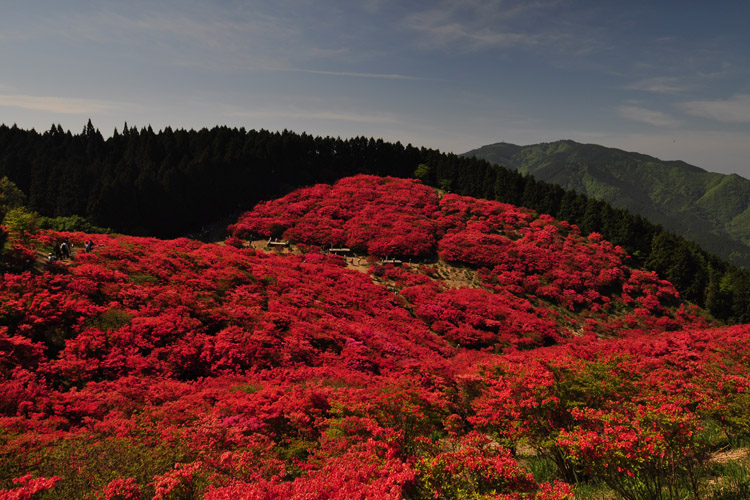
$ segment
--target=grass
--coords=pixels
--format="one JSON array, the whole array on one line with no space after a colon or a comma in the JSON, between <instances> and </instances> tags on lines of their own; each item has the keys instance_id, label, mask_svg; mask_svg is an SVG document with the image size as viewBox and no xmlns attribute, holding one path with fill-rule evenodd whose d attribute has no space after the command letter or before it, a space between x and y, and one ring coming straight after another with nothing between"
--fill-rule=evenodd
<instances>
[{"instance_id":1,"label":"grass","mask_svg":"<svg viewBox=\"0 0 750 500\"><path fill-rule=\"evenodd\" d=\"M706 497L712 500L747 500L750 496L750 461L747 454L747 449L741 448L714 455L706 470L708 491Z\"/></svg>"}]
</instances>

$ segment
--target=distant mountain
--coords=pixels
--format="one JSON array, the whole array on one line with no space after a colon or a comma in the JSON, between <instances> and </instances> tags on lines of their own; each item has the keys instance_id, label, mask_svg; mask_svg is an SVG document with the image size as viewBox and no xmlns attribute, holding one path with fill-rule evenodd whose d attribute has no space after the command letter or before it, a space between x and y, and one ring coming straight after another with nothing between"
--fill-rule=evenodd
<instances>
[{"instance_id":1,"label":"distant mountain","mask_svg":"<svg viewBox=\"0 0 750 500\"><path fill-rule=\"evenodd\" d=\"M460 156L477 157L535 177L610 203L614 206L640 214L672 231L698 243L708 250L738 265L750 268L750 181L735 174L729 175L713 173L681 161L664 161L647 155L591 144L582 144L568 140L523 146L501 142L481 147Z\"/></svg>"}]
</instances>

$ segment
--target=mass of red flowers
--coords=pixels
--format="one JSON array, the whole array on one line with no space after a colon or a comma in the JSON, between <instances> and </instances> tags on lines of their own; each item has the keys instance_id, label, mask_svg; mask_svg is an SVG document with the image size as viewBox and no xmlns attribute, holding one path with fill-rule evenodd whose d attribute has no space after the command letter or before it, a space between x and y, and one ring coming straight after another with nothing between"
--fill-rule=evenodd
<instances>
[{"instance_id":1,"label":"mass of red flowers","mask_svg":"<svg viewBox=\"0 0 750 500\"><path fill-rule=\"evenodd\" d=\"M595 234L584 236L575 226L511 205L447 194L443 196L413 180L361 176L303 189L258 206L230 227L230 244L43 231L7 251L14 268L2 276L0 295L0 498L191 499L433 499L563 500L573 498L575 482L601 481L626 498L639 498L639 492L671 487L676 477L693 477L712 449L750 437L750 419L743 410L750 401L750 326L719 327L694 307L682 302L673 286L653 274L629 268L627 254ZM557 481L538 481L516 457L523 445L555 464ZM73 259L61 262L27 261L66 238L75 248ZM287 239L293 245L257 250L242 241L263 238ZM326 252L331 246L351 250L345 257ZM710 441L706 429L720 430ZM90 238L94 251L81 249Z\"/></svg>"}]
</instances>

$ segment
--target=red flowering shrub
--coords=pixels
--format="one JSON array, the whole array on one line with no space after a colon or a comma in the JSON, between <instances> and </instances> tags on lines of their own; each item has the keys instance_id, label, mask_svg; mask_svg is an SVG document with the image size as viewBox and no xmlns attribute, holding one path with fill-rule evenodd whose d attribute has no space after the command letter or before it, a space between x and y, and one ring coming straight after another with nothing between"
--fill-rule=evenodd
<instances>
[{"instance_id":1,"label":"red flowering shrub","mask_svg":"<svg viewBox=\"0 0 750 500\"><path fill-rule=\"evenodd\" d=\"M209 490L204 498L208 500L269 500L278 498L306 500L347 500L352 498L398 500L404 498L404 491L409 488L416 474L410 466L394 457L386 445L372 440L350 448L340 456L329 459L320 469L312 471L292 481L282 482L276 477L270 479L251 482L238 482L232 485Z\"/></svg>"},{"instance_id":2,"label":"red flowering shrub","mask_svg":"<svg viewBox=\"0 0 750 500\"><path fill-rule=\"evenodd\" d=\"M119 478L111 481L96 497L105 500L137 500L141 497L140 488L133 478Z\"/></svg>"},{"instance_id":3,"label":"red flowering shrub","mask_svg":"<svg viewBox=\"0 0 750 500\"><path fill-rule=\"evenodd\" d=\"M598 410L591 408L574 409L572 413L575 423L573 429L561 431L557 445L564 449L578 466L587 473L609 485L612 489L629 499L650 499L661 495L662 490L676 491L679 480L693 483L693 493L697 498L696 469L707 458L697 438L701 426L696 416L681 406L671 403L652 403L639 405L620 404L617 408Z\"/></svg>"},{"instance_id":4,"label":"red flowering shrub","mask_svg":"<svg viewBox=\"0 0 750 500\"><path fill-rule=\"evenodd\" d=\"M489 440L481 434L471 433L456 442L454 451L439 452L422 458L416 463L416 468L419 472L419 485L425 496L432 498L475 498L479 495L508 493L513 492L530 492L537 488L531 475L520 468L508 450L490 446Z\"/></svg>"},{"instance_id":5,"label":"red flowering shrub","mask_svg":"<svg viewBox=\"0 0 750 500\"><path fill-rule=\"evenodd\" d=\"M555 321L547 319L548 314L546 310L534 308L529 301L505 293L492 293L482 289L459 288L441 291L434 286L425 285L406 288L400 293L414 305L415 314L429 325L431 329L456 344L471 348L519 346L541 346L545 339L560 339Z\"/></svg>"},{"instance_id":6,"label":"red flowering shrub","mask_svg":"<svg viewBox=\"0 0 750 500\"><path fill-rule=\"evenodd\" d=\"M31 499L37 493L51 489L60 479L59 477L45 478L41 477L37 478L33 478L31 474L26 475L13 479L12 483L18 487L7 490L0 490L0 500L26 500Z\"/></svg>"},{"instance_id":7,"label":"red flowering shrub","mask_svg":"<svg viewBox=\"0 0 750 500\"><path fill-rule=\"evenodd\" d=\"M163 475L154 477L155 494L152 500L167 500L171 498L182 498L194 496L193 487L193 482L195 474L200 470L200 463L182 464L177 463L173 470Z\"/></svg>"}]
</instances>

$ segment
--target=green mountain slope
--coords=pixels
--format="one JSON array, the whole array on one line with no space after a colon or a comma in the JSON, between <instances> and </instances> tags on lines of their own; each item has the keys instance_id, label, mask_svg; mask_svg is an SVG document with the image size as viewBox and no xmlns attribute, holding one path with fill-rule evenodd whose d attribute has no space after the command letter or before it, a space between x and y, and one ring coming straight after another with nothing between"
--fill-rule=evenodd
<instances>
[{"instance_id":1,"label":"green mountain slope","mask_svg":"<svg viewBox=\"0 0 750 500\"><path fill-rule=\"evenodd\" d=\"M607 201L613 205L640 214L672 231L698 243L708 250L738 265L750 268L750 180L736 175L713 173L681 161L663 161L650 156L591 144L582 144L566 140L527 146L521 146L505 143L492 144L465 153L461 156L480 158L559 185L566 189L573 189L588 196Z\"/></svg>"}]
</instances>

